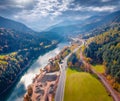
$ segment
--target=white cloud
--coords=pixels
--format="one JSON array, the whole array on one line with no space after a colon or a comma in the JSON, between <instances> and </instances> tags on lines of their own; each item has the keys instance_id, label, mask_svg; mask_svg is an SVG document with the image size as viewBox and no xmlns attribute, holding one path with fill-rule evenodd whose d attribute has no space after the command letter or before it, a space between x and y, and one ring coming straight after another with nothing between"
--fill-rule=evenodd
<instances>
[{"instance_id":1,"label":"white cloud","mask_svg":"<svg viewBox=\"0 0 120 101\"><path fill-rule=\"evenodd\" d=\"M33 8L33 9L30 10L24 9L20 12L19 12L13 16L17 21L25 22L28 26L34 28L36 27L37 31L38 30L41 28L49 27L49 26L57 23L60 22L56 20L57 17L61 15L62 15L63 12L68 10L69 8L69 6L73 0L60 0L62 1L58 0L35 0L36 3L35 4ZM26 3L29 3L27 2L28 0L27 0ZM20 3L16 3L19 4L20 6ZM31 1L33 0L30 0Z\"/></svg>"},{"instance_id":2,"label":"white cloud","mask_svg":"<svg viewBox=\"0 0 120 101\"><path fill-rule=\"evenodd\" d=\"M101 7L89 7L88 9L93 11L102 12L104 11L105 13L106 11L110 12L114 11L116 7L114 6L105 6Z\"/></svg>"},{"instance_id":3,"label":"white cloud","mask_svg":"<svg viewBox=\"0 0 120 101\"><path fill-rule=\"evenodd\" d=\"M18 5L22 5L23 6L24 5L25 6L30 4L34 2L34 0L13 0L13 2ZM11 1L12 1L12 0L11 0Z\"/></svg>"},{"instance_id":4,"label":"white cloud","mask_svg":"<svg viewBox=\"0 0 120 101\"><path fill-rule=\"evenodd\" d=\"M90 17L92 17L88 15L84 16L85 15L81 16L74 17L74 20L84 20Z\"/></svg>"},{"instance_id":5,"label":"white cloud","mask_svg":"<svg viewBox=\"0 0 120 101\"><path fill-rule=\"evenodd\" d=\"M69 9L68 7L73 0L62 0L61 2L57 0L36 0L37 3L36 4L32 10L24 10L21 12L17 13L14 17L14 18L19 19L31 21L34 21L36 18L37 16L37 19L41 19L43 17L47 17L47 16L51 17L55 17L61 15L63 11L65 11ZM26 0L22 0L20 1L24 1ZM27 3L28 0L25 2ZM29 20L30 19L32 20Z\"/></svg>"},{"instance_id":6,"label":"white cloud","mask_svg":"<svg viewBox=\"0 0 120 101\"><path fill-rule=\"evenodd\" d=\"M103 2L108 2L112 0L110 0L100 0Z\"/></svg>"},{"instance_id":7,"label":"white cloud","mask_svg":"<svg viewBox=\"0 0 120 101\"><path fill-rule=\"evenodd\" d=\"M77 5L75 8L71 8L70 10L77 11L92 11L103 12L107 12L105 11L111 12L115 10L116 8L116 6L104 6L100 7L88 6L89 7Z\"/></svg>"},{"instance_id":8,"label":"white cloud","mask_svg":"<svg viewBox=\"0 0 120 101\"><path fill-rule=\"evenodd\" d=\"M18 1L20 0L15 0L16 2L16 6L21 7L22 9L22 11L17 13L18 14L13 15L13 19L14 18L18 21L20 21L28 25L29 27L34 28L38 30L40 29L38 28L42 28L49 27L51 25L55 24L59 22L58 20L62 20L62 18L60 19L56 19L60 16L64 15L63 12L71 11L71 13L75 12L82 12L81 15L84 12L111 12L115 10L117 8L114 6L105 6L99 7L92 5L94 6L87 6L80 4L82 5L78 4L78 5L73 2L74 1L76 0L22 0ZM25 6L28 6L29 3L31 6L33 1L36 3L34 4L32 9L25 9ZM77 15L76 14L76 19L80 19L84 18L83 19L87 17L88 16L84 17L82 16L86 16L84 14L77 17ZM102 2L106 2L110 0L102 0ZM72 16L73 18L72 13L70 16L70 14L66 17ZM66 13L65 13L66 15L68 14ZM70 7L71 6L73 7Z\"/></svg>"}]
</instances>

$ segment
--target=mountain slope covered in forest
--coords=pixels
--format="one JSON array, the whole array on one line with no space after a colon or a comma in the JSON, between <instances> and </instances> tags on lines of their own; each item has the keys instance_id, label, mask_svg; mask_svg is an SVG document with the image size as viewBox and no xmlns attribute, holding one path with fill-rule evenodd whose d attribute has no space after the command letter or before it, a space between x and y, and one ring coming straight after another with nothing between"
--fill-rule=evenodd
<instances>
[{"instance_id":1,"label":"mountain slope covered in forest","mask_svg":"<svg viewBox=\"0 0 120 101\"><path fill-rule=\"evenodd\" d=\"M88 45L85 50L85 55L90 58L92 59L91 63L96 64L104 64L106 66L105 71L106 74L111 76L113 77L115 81L114 83L116 82L120 83L120 25L117 26L116 26L101 34L91 38L89 38L88 42L87 40ZM117 89L120 93L120 86L118 85L114 87L116 88L114 89Z\"/></svg>"}]
</instances>

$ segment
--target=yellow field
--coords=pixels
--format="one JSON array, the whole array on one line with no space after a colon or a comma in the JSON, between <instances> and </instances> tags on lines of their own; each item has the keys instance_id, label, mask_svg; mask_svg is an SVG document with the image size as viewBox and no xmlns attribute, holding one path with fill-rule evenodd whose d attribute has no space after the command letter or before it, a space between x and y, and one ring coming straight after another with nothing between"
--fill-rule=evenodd
<instances>
[{"instance_id":1,"label":"yellow field","mask_svg":"<svg viewBox=\"0 0 120 101\"><path fill-rule=\"evenodd\" d=\"M105 71L104 65L96 64L98 65L92 65L92 67L96 72L100 73L104 73Z\"/></svg>"},{"instance_id":2,"label":"yellow field","mask_svg":"<svg viewBox=\"0 0 120 101\"><path fill-rule=\"evenodd\" d=\"M111 97L109 96L104 87L97 79L90 74L88 73L82 72L78 72L74 70L72 70L68 68L67 73L66 81L65 90L64 97L64 101L113 101Z\"/></svg>"}]
</instances>

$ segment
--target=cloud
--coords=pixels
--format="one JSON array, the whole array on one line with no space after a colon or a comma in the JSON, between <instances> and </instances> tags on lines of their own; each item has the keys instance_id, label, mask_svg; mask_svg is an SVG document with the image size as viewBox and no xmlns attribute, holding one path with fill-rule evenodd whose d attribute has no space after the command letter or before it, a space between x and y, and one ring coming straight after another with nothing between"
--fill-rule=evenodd
<instances>
[{"instance_id":1,"label":"cloud","mask_svg":"<svg viewBox=\"0 0 120 101\"><path fill-rule=\"evenodd\" d=\"M48 16L51 17L55 17L61 15L63 11L65 11L69 9L68 7L69 5L72 1L73 0L64 0L60 1L56 0L36 0L37 3L36 4L32 10L23 10L22 12L18 12L14 17L20 19L18 18L22 19L20 18L27 20L27 17L29 21L29 17L32 17L33 21L34 19L35 21L36 17L39 18ZM23 17L24 15L26 17ZM22 14L23 16L21 16Z\"/></svg>"},{"instance_id":2,"label":"cloud","mask_svg":"<svg viewBox=\"0 0 120 101\"><path fill-rule=\"evenodd\" d=\"M12 19L22 22L28 25L29 27L34 28L37 30L41 29L39 28L44 28L54 24L58 23L62 20L69 19L83 19L88 17L89 16L96 14L98 14L106 12L112 12L116 10L120 9L119 4L120 6L120 1L118 0L1 0L0 3L0 15L11 18Z\"/></svg>"},{"instance_id":3,"label":"cloud","mask_svg":"<svg viewBox=\"0 0 120 101\"><path fill-rule=\"evenodd\" d=\"M19 12L14 15L13 16L14 19L19 20L23 22L25 21L28 25L31 25L32 23L35 24L36 28L38 29L48 27L51 25L58 23L62 20L59 19L58 21L57 17L61 16L63 13L64 12L68 10L69 8L70 3L74 1L72 0L61 0L63 1L59 0L36 0L36 4L34 5L33 9L29 10L31 9L24 9L20 12ZM45 26L40 27L42 26L40 24L42 24L43 25L43 22ZM35 28L33 24L32 27L34 27ZM39 25L38 23L39 22ZM46 23L48 24L45 24Z\"/></svg>"},{"instance_id":4,"label":"cloud","mask_svg":"<svg viewBox=\"0 0 120 101\"><path fill-rule=\"evenodd\" d=\"M88 7L88 9L94 11L101 12L105 11L104 12L108 11L106 12L111 12L115 10L116 7L114 6L104 6L102 7Z\"/></svg>"},{"instance_id":5,"label":"cloud","mask_svg":"<svg viewBox=\"0 0 120 101\"><path fill-rule=\"evenodd\" d=\"M80 5L82 6L78 5L74 8L70 8L69 10L76 11L85 12L85 11L89 12L87 11L92 12L111 12L113 11L118 7L114 6L103 6L101 7L97 6L99 7L94 6L90 6L86 7L88 6L84 6Z\"/></svg>"},{"instance_id":6,"label":"cloud","mask_svg":"<svg viewBox=\"0 0 120 101\"><path fill-rule=\"evenodd\" d=\"M100 0L103 2L108 2L112 0L110 0Z\"/></svg>"}]
</instances>

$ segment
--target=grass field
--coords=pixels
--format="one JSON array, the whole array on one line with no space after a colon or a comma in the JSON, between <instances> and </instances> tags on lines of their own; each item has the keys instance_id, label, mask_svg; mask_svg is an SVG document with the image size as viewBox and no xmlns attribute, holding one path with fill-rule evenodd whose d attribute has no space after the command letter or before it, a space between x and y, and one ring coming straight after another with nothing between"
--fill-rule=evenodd
<instances>
[{"instance_id":1,"label":"grass field","mask_svg":"<svg viewBox=\"0 0 120 101\"><path fill-rule=\"evenodd\" d=\"M96 72L100 73L104 73L105 71L104 65L96 64L94 65L92 65L92 67Z\"/></svg>"},{"instance_id":2,"label":"grass field","mask_svg":"<svg viewBox=\"0 0 120 101\"><path fill-rule=\"evenodd\" d=\"M72 70L68 68L67 73L66 81L65 90L64 97L64 101L113 101L111 97L109 96L108 95L108 94L103 86L95 77L88 73L82 72L78 72L74 70Z\"/></svg>"},{"instance_id":3,"label":"grass field","mask_svg":"<svg viewBox=\"0 0 120 101\"><path fill-rule=\"evenodd\" d=\"M79 46L77 45L79 44L73 44L70 48L71 52L72 51Z\"/></svg>"}]
</instances>

